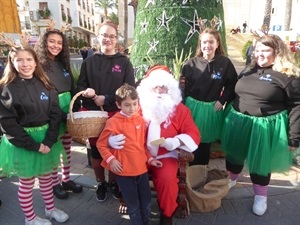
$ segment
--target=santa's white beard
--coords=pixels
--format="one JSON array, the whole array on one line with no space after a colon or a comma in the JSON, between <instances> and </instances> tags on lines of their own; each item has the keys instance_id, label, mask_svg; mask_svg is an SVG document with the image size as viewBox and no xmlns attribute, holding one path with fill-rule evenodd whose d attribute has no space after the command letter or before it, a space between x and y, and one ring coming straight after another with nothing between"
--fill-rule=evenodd
<instances>
[{"instance_id":1,"label":"santa's white beard","mask_svg":"<svg viewBox=\"0 0 300 225\"><path fill-rule=\"evenodd\" d=\"M140 102L143 114L143 117L148 121L156 122L160 124L165 121L171 117L174 111L176 104L170 96L169 94L159 94L149 93L146 99L142 99L140 95Z\"/></svg>"}]
</instances>

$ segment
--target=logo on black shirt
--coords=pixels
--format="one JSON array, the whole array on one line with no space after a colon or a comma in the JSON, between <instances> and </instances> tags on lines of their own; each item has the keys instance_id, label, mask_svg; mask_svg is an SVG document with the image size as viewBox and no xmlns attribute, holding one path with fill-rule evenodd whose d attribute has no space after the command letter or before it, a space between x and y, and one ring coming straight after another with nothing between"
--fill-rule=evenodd
<instances>
[{"instance_id":1,"label":"logo on black shirt","mask_svg":"<svg viewBox=\"0 0 300 225\"><path fill-rule=\"evenodd\" d=\"M43 100L49 100L49 97L45 94L47 93L41 92L41 94L40 99Z\"/></svg>"}]
</instances>

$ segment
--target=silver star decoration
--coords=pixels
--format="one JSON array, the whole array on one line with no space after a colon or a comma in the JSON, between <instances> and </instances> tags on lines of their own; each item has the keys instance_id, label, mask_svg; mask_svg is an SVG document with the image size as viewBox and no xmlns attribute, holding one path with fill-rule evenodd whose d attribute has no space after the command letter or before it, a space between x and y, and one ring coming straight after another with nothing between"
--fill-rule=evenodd
<instances>
[{"instance_id":1,"label":"silver star decoration","mask_svg":"<svg viewBox=\"0 0 300 225\"><path fill-rule=\"evenodd\" d=\"M148 0L145 6L146 9L150 3L153 5L155 5L155 0Z\"/></svg>"},{"instance_id":2,"label":"silver star decoration","mask_svg":"<svg viewBox=\"0 0 300 225\"><path fill-rule=\"evenodd\" d=\"M190 29L188 33L185 41L184 43L185 45L196 32L199 34L200 34L199 32L200 28L200 24L199 23L197 10L195 10L194 13L193 21L181 17L181 18L183 21L184 22L189 26L190 26Z\"/></svg>"},{"instance_id":3,"label":"silver star decoration","mask_svg":"<svg viewBox=\"0 0 300 225\"><path fill-rule=\"evenodd\" d=\"M215 28L219 31L222 30L222 26L223 22L220 18L220 14L219 16L217 24L216 22L216 27L218 28Z\"/></svg>"},{"instance_id":4,"label":"silver star decoration","mask_svg":"<svg viewBox=\"0 0 300 225\"><path fill-rule=\"evenodd\" d=\"M146 17L143 22L140 23L141 27L141 29L140 34L144 32L146 32L147 28L149 24L150 23L146 21Z\"/></svg>"},{"instance_id":5,"label":"silver star decoration","mask_svg":"<svg viewBox=\"0 0 300 225\"><path fill-rule=\"evenodd\" d=\"M175 17L173 16L172 16L168 18L166 15L166 11L164 10L162 14L162 17L160 18L156 18L159 23L157 31L159 31L161 27L165 27L167 30L168 32L169 30L169 25L168 23Z\"/></svg>"},{"instance_id":6,"label":"silver star decoration","mask_svg":"<svg viewBox=\"0 0 300 225\"><path fill-rule=\"evenodd\" d=\"M136 53L138 40L134 40L133 42L133 46L132 46L134 49L135 54Z\"/></svg>"},{"instance_id":7,"label":"silver star decoration","mask_svg":"<svg viewBox=\"0 0 300 225\"><path fill-rule=\"evenodd\" d=\"M153 40L153 41L146 42L150 45L150 47L147 52L148 55L152 50L156 52L157 52L157 47L156 47L159 42L160 41L158 41L154 39Z\"/></svg>"}]
</instances>

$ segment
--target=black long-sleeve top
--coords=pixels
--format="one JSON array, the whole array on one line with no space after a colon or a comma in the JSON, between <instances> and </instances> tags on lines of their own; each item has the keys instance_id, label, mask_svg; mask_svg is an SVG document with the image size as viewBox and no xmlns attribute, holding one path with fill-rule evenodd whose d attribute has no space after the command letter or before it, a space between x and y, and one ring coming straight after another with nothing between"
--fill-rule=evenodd
<instances>
[{"instance_id":1,"label":"black long-sleeve top","mask_svg":"<svg viewBox=\"0 0 300 225\"><path fill-rule=\"evenodd\" d=\"M234 109L241 113L253 116L262 117L276 114L287 109L289 118L289 145L295 147L299 147L300 135L300 77L287 76L279 72L274 71L272 67L266 68L261 68L257 66L252 69L248 69L242 72L235 88L236 96L233 104Z\"/></svg>"},{"instance_id":2,"label":"black long-sleeve top","mask_svg":"<svg viewBox=\"0 0 300 225\"><path fill-rule=\"evenodd\" d=\"M77 84L77 92L84 90L88 88L93 88L97 95L104 95L106 99L105 100L104 110L110 112L119 110L115 104L115 92L119 87L125 83L130 85L135 86L135 82L133 66L127 57L117 52L115 55L106 55L102 53L97 53L87 58L83 61L81 68L80 75ZM98 106L94 102L92 99L82 98L83 102L82 106L90 110L100 110Z\"/></svg>"},{"instance_id":3,"label":"black long-sleeve top","mask_svg":"<svg viewBox=\"0 0 300 225\"><path fill-rule=\"evenodd\" d=\"M59 94L66 92L70 92L72 97L73 96L74 96L76 90L75 89L74 78L72 72L65 69L60 61L56 60L50 60L50 69L46 70L46 72L51 82L54 86ZM66 122L67 117L67 113L66 113L62 111L62 121Z\"/></svg>"},{"instance_id":4,"label":"black long-sleeve top","mask_svg":"<svg viewBox=\"0 0 300 225\"><path fill-rule=\"evenodd\" d=\"M189 96L199 101L207 102L218 101L223 105L227 102L233 101L234 95L234 88L237 81L237 73L230 59L221 55L217 55L209 62L202 57L196 57L192 58L185 63L182 69L182 77L185 81L184 94L185 98Z\"/></svg>"},{"instance_id":5,"label":"black long-sleeve top","mask_svg":"<svg viewBox=\"0 0 300 225\"><path fill-rule=\"evenodd\" d=\"M50 124L45 138L43 144L51 148L52 146L57 140L59 132L59 126L61 119L61 110L59 106L57 92L55 89L47 90L42 83L36 78L28 79L24 79L17 77L13 82L0 88L0 123L2 127L2 131L13 145L30 150L39 151L40 143L35 142L26 132L23 127L35 127Z\"/></svg>"}]
</instances>

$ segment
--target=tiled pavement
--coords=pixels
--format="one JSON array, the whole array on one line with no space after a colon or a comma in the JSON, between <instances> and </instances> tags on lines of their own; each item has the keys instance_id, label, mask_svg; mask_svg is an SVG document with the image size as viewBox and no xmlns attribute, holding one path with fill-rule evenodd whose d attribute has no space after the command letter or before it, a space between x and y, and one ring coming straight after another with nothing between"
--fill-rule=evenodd
<instances>
[{"instance_id":1,"label":"tiled pavement","mask_svg":"<svg viewBox=\"0 0 300 225\"><path fill-rule=\"evenodd\" d=\"M252 212L253 194L248 173L243 171L238 183L223 200L220 208L210 213L202 213L192 212L188 219L174 219L176 225L279 225L300 225L300 171L293 167L290 171L284 174L273 174L269 192L268 205L268 209L263 217L255 216ZM96 183L94 177L93 170L87 166L86 147L74 142L72 148L72 166L71 164L72 179L84 186L83 192L78 194L70 193L68 200L63 200L55 199L56 207L63 209L70 215L70 220L63 224L70 225L130 225L129 217L118 214L118 201L113 198L109 192L107 200L103 203L97 203L95 196L95 189ZM0 208L0 225L18 225L24 224L24 217L19 205L17 197L17 178L3 178L0 182L0 198L3 202ZM44 204L39 192L36 188L34 191L34 205L37 215L44 217ZM152 215L150 225L158 224L159 218L158 208L154 197L153 200ZM210 168L215 168L224 169L224 158L212 159L210 163ZM54 225L59 224L53 220Z\"/></svg>"}]
</instances>

